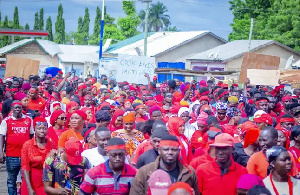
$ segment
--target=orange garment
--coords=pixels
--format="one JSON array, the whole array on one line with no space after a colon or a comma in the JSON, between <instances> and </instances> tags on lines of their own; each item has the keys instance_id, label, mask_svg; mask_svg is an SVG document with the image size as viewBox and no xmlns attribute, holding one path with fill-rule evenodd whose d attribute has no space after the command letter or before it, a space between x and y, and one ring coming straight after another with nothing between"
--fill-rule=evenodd
<instances>
[{"instance_id":1,"label":"orange garment","mask_svg":"<svg viewBox=\"0 0 300 195\"><path fill-rule=\"evenodd\" d=\"M46 101L44 98L40 97L39 97L35 100L34 100L30 98L29 99L29 103L27 108L33 110L38 110L42 113L43 110L45 109Z\"/></svg>"},{"instance_id":2,"label":"orange garment","mask_svg":"<svg viewBox=\"0 0 300 195\"><path fill-rule=\"evenodd\" d=\"M127 131L123 129L119 129L121 130L117 130L113 132L112 131L111 137L118 137L122 139L126 143L125 145L127 154L131 157L134 153L138 145L145 139L142 133L142 132L139 131L134 129L130 132Z\"/></svg>"},{"instance_id":3,"label":"orange garment","mask_svg":"<svg viewBox=\"0 0 300 195\"><path fill-rule=\"evenodd\" d=\"M61 101L61 103L66 104L68 104L70 101L70 99L66 97L64 97Z\"/></svg>"},{"instance_id":4,"label":"orange garment","mask_svg":"<svg viewBox=\"0 0 300 195\"><path fill-rule=\"evenodd\" d=\"M142 143L137 146L135 153L132 158L131 162L133 165L137 165L136 164L140 155L144 153L153 148L153 147L150 142L150 140L144 140Z\"/></svg>"},{"instance_id":5,"label":"orange garment","mask_svg":"<svg viewBox=\"0 0 300 195\"><path fill-rule=\"evenodd\" d=\"M269 164L265 155L262 150L259 152L254 154L250 157L246 167L247 169L249 174L252 174L260 176L263 179L267 177L267 171ZM294 176L298 175L298 172L295 161L292 154L289 151L290 158L291 156L292 165L292 169L289 175Z\"/></svg>"},{"instance_id":6,"label":"orange garment","mask_svg":"<svg viewBox=\"0 0 300 195\"><path fill-rule=\"evenodd\" d=\"M62 133L59 139L58 144L58 148L64 148L65 146L66 141L72 137L77 138L83 145L84 147L84 139L80 132L76 132L75 130L70 129Z\"/></svg>"}]
</instances>

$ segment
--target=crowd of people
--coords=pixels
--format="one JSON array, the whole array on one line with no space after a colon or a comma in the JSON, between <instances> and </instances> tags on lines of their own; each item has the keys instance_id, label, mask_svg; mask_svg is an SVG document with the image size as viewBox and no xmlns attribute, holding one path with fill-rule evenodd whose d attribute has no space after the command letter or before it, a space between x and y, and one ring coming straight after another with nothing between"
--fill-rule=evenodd
<instances>
[{"instance_id":1,"label":"crowd of people","mask_svg":"<svg viewBox=\"0 0 300 195\"><path fill-rule=\"evenodd\" d=\"M68 73L64 74L60 71L57 75L31 76L27 78L10 77L0 81L0 104L1 114L0 137L0 163L6 163L8 195L37 195L69 195L74 194L89 195L93 194L150 195L293 195L300 194L299 172L300 168L300 89L294 89L293 93L286 90L284 85L279 84L275 87L265 86L251 86L248 78L242 86L235 83L230 85L214 79L188 82L182 82L175 79L158 84L156 75L152 79L145 73L146 85L123 82L119 82L104 75L97 79L89 75L84 79L75 77Z\"/></svg>"}]
</instances>

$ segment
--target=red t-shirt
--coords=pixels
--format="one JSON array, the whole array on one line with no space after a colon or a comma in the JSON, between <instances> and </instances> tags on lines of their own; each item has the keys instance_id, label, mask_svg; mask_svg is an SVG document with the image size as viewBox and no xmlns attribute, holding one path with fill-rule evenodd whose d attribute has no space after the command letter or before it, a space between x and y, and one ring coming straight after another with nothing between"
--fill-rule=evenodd
<instances>
[{"instance_id":1,"label":"red t-shirt","mask_svg":"<svg viewBox=\"0 0 300 195\"><path fill-rule=\"evenodd\" d=\"M204 195L222 195L220 194L232 195L237 194L237 183L242 175L247 174L247 169L238 164L233 161L232 161L231 165L228 170L230 170L223 175L221 175L221 171L219 166L216 161L212 161L198 166L196 173L198 180L199 191Z\"/></svg>"},{"instance_id":2,"label":"red t-shirt","mask_svg":"<svg viewBox=\"0 0 300 195\"><path fill-rule=\"evenodd\" d=\"M298 171L300 171L300 149L298 149L294 146L293 146L289 148L289 150L292 154L294 157L296 165L297 165Z\"/></svg>"},{"instance_id":3,"label":"red t-shirt","mask_svg":"<svg viewBox=\"0 0 300 195\"><path fill-rule=\"evenodd\" d=\"M34 132L32 125L32 119L26 115L22 115L22 118L18 119L12 116L10 116L4 119L1 124L0 130L0 134L6 136L6 156L13 157L21 157L21 150L23 145L26 141L30 139L30 134L33 134Z\"/></svg>"},{"instance_id":4,"label":"red t-shirt","mask_svg":"<svg viewBox=\"0 0 300 195\"><path fill-rule=\"evenodd\" d=\"M39 110L42 114L42 112L45 108L46 102L44 98L40 97L37 98L39 99L34 100L30 98L29 99L28 109L35 110Z\"/></svg>"}]
</instances>

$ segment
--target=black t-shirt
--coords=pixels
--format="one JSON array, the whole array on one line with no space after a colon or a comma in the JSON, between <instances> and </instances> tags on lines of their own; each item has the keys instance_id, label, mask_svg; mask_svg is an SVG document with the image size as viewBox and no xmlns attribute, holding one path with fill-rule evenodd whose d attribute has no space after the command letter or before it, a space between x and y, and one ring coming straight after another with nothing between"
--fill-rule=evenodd
<instances>
[{"instance_id":1,"label":"black t-shirt","mask_svg":"<svg viewBox=\"0 0 300 195\"><path fill-rule=\"evenodd\" d=\"M138 169L145 165L146 165L155 161L159 154L158 153L158 152L153 149L151 149L139 156L136 166L137 169L138 167Z\"/></svg>"},{"instance_id":2,"label":"black t-shirt","mask_svg":"<svg viewBox=\"0 0 300 195\"><path fill-rule=\"evenodd\" d=\"M179 169L178 164L175 169L171 171L165 171L164 169L164 171L168 173L171 179L172 183L176 183L178 179L179 175ZM163 170L161 167L158 168L161 169Z\"/></svg>"}]
</instances>

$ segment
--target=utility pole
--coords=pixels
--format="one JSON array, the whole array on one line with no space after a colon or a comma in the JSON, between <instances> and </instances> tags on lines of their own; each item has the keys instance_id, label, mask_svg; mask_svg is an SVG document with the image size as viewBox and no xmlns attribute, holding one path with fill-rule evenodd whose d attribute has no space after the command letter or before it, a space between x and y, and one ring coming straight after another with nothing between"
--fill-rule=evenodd
<instances>
[{"instance_id":1,"label":"utility pole","mask_svg":"<svg viewBox=\"0 0 300 195\"><path fill-rule=\"evenodd\" d=\"M251 19L251 25L249 35L249 45L248 49L249 53L251 49L251 42L253 30L254 23L254 19L252 17Z\"/></svg>"},{"instance_id":2,"label":"utility pole","mask_svg":"<svg viewBox=\"0 0 300 195\"><path fill-rule=\"evenodd\" d=\"M146 3L146 11L144 29L145 29L144 34L144 56L147 56L147 44L148 30L148 26L149 10L149 6L151 1L152 3L152 0L142 0L143 3Z\"/></svg>"}]
</instances>

